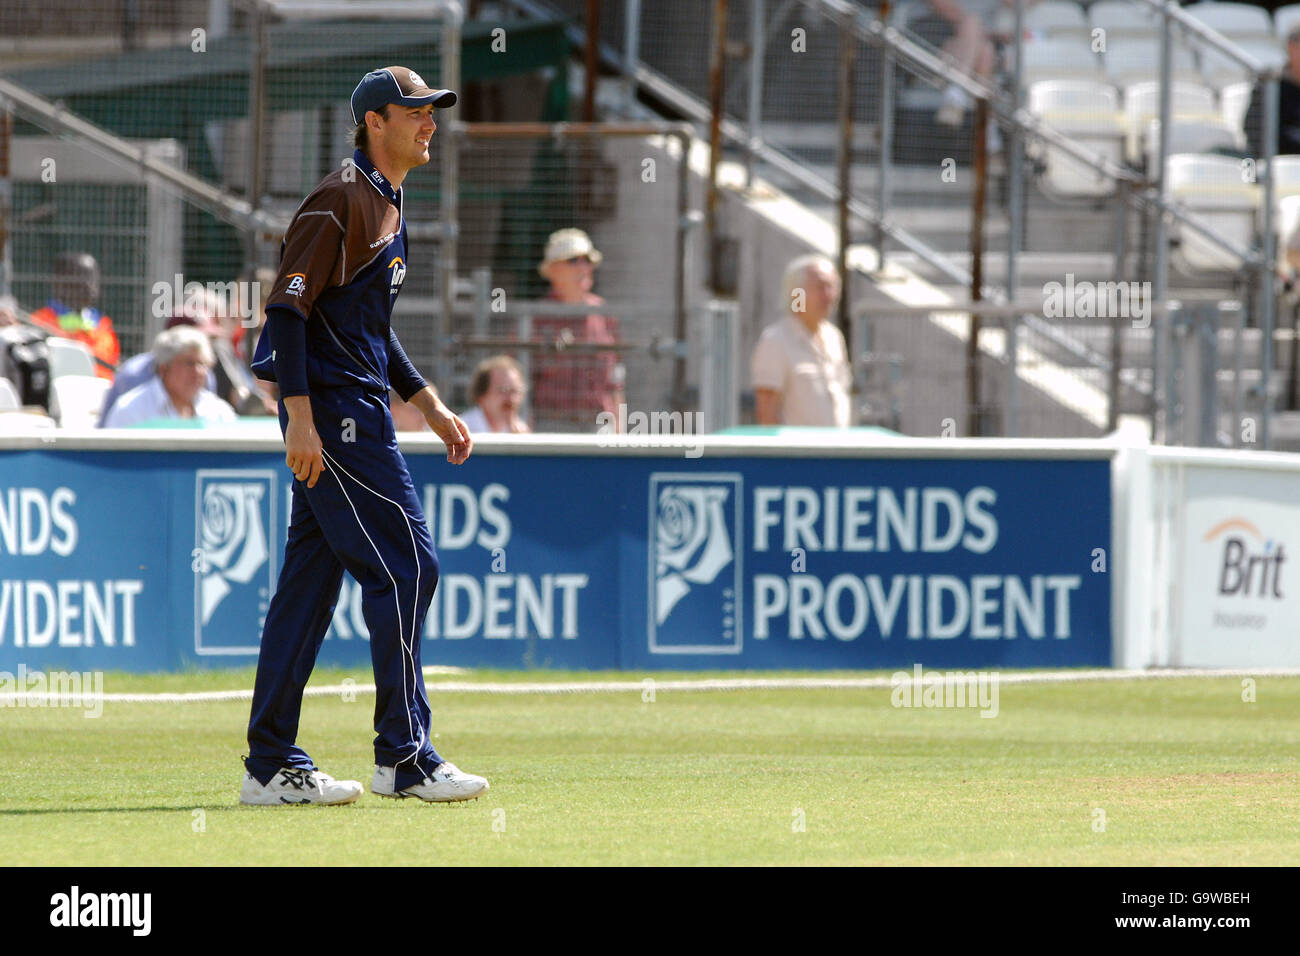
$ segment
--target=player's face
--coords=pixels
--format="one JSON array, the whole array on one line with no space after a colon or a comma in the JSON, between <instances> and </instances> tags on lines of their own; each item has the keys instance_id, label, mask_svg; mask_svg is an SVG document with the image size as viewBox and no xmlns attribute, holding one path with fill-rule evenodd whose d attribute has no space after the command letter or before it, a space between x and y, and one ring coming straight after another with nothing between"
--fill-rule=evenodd
<instances>
[{"instance_id":1,"label":"player's face","mask_svg":"<svg viewBox=\"0 0 1300 956\"><path fill-rule=\"evenodd\" d=\"M420 107L404 107L397 105L390 106L390 115L384 130L384 141L388 152L409 169L430 162L429 144L436 128L433 116L434 107L430 104Z\"/></svg>"}]
</instances>

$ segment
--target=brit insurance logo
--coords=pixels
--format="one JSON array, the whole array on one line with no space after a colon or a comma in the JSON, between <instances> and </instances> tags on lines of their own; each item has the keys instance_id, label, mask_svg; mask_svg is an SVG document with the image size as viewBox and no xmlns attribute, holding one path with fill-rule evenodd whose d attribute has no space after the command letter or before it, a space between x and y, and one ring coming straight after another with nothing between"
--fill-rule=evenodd
<instances>
[{"instance_id":1,"label":"brit insurance logo","mask_svg":"<svg viewBox=\"0 0 1300 956\"><path fill-rule=\"evenodd\" d=\"M1234 516L1217 524L1205 534L1203 540L1208 543L1219 537L1224 541L1218 576L1218 594L1222 597L1237 597L1271 599L1283 599L1283 566L1288 558L1283 542L1264 536L1255 524L1240 516Z\"/></svg>"},{"instance_id":2,"label":"brit insurance logo","mask_svg":"<svg viewBox=\"0 0 1300 956\"><path fill-rule=\"evenodd\" d=\"M275 572L270 532L275 526L275 472L268 470L199 470L196 477L196 520L192 567L195 578L195 653L202 655L256 654L262 625L274 586Z\"/></svg>"},{"instance_id":3,"label":"brit insurance logo","mask_svg":"<svg viewBox=\"0 0 1300 956\"><path fill-rule=\"evenodd\" d=\"M1211 621L1214 628L1223 631L1261 632L1277 625L1282 602L1286 600L1287 564L1288 555L1283 541L1264 535L1257 524L1240 515L1234 515L1218 522L1203 535L1202 542L1219 547Z\"/></svg>"},{"instance_id":4,"label":"brit insurance logo","mask_svg":"<svg viewBox=\"0 0 1300 956\"><path fill-rule=\"evenodd\" d=\"M743 484L740 474L654 473L650 478L648 634L650 653L685 654L740 654L742 647L742 620L741 541Z\"/></svg>"},{"instance_id":5,"label":"brit insurance logo","mask_svg":"<svg viewBox=\"0 0 1300 956\"><path fill-rule=\"evenodd\" d=\"M406 265L401 257L394 257L387 266L392 271L390 285L390 295L396 295L400 290L406 274Z\"/></svg>"}]
</instances>

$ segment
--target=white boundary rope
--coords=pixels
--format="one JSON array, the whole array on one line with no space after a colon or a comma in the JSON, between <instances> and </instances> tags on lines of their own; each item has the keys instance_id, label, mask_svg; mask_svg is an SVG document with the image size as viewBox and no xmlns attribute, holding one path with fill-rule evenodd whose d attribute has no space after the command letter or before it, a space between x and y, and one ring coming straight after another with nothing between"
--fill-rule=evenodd
<instances>
[{"instance_id":1,"label":"white boundary rope","mask_svg":"<svg viewBox=\"0 0 1300 956\"><path fill-rule=\"evenodd\" d=\"M907 685L925 686L927 682L965 682L971 674L981 673L1003 685L1194 678L1267 677L1300 677L1300 668L1218 669L1189 669L1038 671L1008 673L934 669L923 671L920 681L909 671L894 672L908 675L905 681L892 676L857 678L717 678L661 680L651 676L633 680L571 682L491 682L445 681L425 682L429 693L466 693L511 695L640 692L653 688L654 692L698 692L818 689L841 690L892 688ZM0 706L48 706L60 704L79 704L89 698L114 703L173 703L252 700L252 689L179 693L40 693L12 692L0 694ZM374 694L375 684L347 683L306 688L304 697L320 697ZM460 668L425 668L425 674L459 672Z\"/></svg>"}]
</instances>

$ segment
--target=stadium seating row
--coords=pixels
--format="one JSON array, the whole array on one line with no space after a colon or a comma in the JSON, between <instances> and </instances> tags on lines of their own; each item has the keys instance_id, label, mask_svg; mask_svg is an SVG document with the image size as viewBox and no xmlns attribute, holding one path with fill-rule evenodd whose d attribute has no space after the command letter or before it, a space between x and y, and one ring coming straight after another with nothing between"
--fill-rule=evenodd
<instances>
[{"instance_id":1,"label":"stadium seating row","mask_svg":"<svg viewBox=\"0 0 1300 956\"><path fill-rule=\"evenodd\" d=\"M1043 0L1025 11L1026 29L1052 37L1089 35L1092 29L1121 30L1131 34L1156 33L1160 28L1160 15L1152 6L1133 0L1099 0L1087 7L1071 0ZM1184 6L1183 12L1223 35L1232 38L1255 39L1284 38L1292 27L1300 22L1300 3L1279 7L1272 16L1261 7L1245 3L1221 2L1205 2Z\"/></svg>"},{"instance_id":2,"label":"stadium seating row","mask_svg":"<svg viewBox=\"0 0 1300 956\"><path fill-rule=\"evenodd\" d=\"M1031 113L1050 126L1116 162L1125 161L1135 166L1154 167L1158 144L1160 87L1156 81L1137 82L1121 91L1109 84L1079 80L1053 80L1036 82L1028 92L1026 106ZM1172 116L1169 153L1246 150L1244 123L1253 87L1248 83L1232 85L1216 95L1213 89L1196 83L1174 82L1170 91ZM1059 194L1074 196L1103 195L1110 189L1094 175L1079 180L1075 164L1066 164L1065 168L1053 170L1048 186Z\"/></svg>"},{"instance_id":3,"label":"stadium seating row","mask_svg":"<svg viewBox=\"0 0 1300 956\"><path fill-rule=\"evenodd\" d=\"M1100 0L1086 11L1072 0L1045 0L1026 11L1026 26L1031 38L1023 44L1025 61L1022 73L1026 86L1045 79L1106 80L1119 87L1159 77L1161 21L1150 6L1130 0ZM1262 8L1238 3L1199 3L1184 8L1186 13L1231 40L1262 67L1281 64L1285 59L1284 38L1289 30L1300 23L1300 3L1281 8L1274 19ZM1252 72L1219 50L1209 48L1199 39L1176 26L1171 65L1174 79L1204 82L1216 88L1247 79Z\"/></svg>"}]
</instances>

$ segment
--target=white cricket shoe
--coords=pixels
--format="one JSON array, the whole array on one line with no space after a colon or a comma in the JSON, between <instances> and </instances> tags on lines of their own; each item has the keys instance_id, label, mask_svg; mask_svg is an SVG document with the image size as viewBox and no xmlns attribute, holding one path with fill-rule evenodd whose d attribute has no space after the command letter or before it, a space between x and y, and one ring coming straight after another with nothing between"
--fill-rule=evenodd
<instances>
[{"instance_id":1,"label":"white cricket shoe","mask_svg":"<svg viewBox=\"0 0 1300 956\"><path fill-rule=\"evenodd\" d=\"M489 783L485 778L460 771L456 766L446 761L440 765L420 783L395 793L395 767L376 767L371 789L375 795L392 798L416 797L427 802L455 802L477 798L489 789Z\"/></svg>"},{"instance_id":2,"label":"white cricket shoe","mask_svg":"<svg viewBox=\"0 0 1300 956\"><path fill-rule=\"evenodd\" d=\"M350 804L356 801L365 790L359 781L337 780L319 770L312 771L290 768L281 768L267 785L263 786L251 773L245 773L240 793L240 803L247 805L315 804L326 805Z\"/></svg>"}]
</instances>

